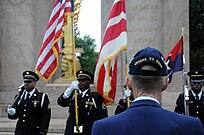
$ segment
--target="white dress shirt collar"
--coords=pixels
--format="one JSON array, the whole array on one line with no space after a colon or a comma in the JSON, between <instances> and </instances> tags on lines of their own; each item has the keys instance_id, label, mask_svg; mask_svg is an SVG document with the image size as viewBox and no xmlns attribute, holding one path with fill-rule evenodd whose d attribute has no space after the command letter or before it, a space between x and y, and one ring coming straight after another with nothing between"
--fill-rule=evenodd
<instances>
[{"instance_id":1,"label":"white dress shirt collar","mask_svg":"<svg viewBox=\"0 0 204 135\"><path fill-rule=\"evenodd\" d=\"M32 96L35 91L35 87L33 90L29 92L26 91L25 96L26 98L27 96L28 93L30 94L29 98Z\"/></svg>"},{"instance_id":2,"label":"white dress shirt collar","mask_svg":"<svg viewBox=\"0 0 204 135\"><path fill-rule=\"evenodd\" d=\"M201 98L202 94L202 90L198 93L199 101ZM193 90L191 90L194 97L196 96L196 95Z\"/></svg>"},{"instance_id":3,"label":"white dress shirt collar","mask_svg":"<svg viewBox=\"0 0 204 135\"><path fill-rule=\"evenodd\" d=\"M86 90L82 92L80 89L80 94L82 94L82 99L84 97L86 93L89 89L86 89Z\"/></svg>"},{"instance_id":4,"label":"white dress shirt collar","mask_svg":"<svg viewBox=\"0 0 204 135\"><path fill-rule=\"evenodd\" d=\"M150 96L140 96L136 98L133 102L141 100L152 100L158 103L159 104L161 103L156 99Z\"/></svg>"}]
</instances>

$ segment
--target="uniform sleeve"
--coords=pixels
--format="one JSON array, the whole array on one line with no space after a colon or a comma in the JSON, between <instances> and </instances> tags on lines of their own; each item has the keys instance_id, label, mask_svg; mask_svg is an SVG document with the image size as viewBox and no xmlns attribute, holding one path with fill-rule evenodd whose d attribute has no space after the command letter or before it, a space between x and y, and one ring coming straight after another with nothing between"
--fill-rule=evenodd
<instances>
[{"instance_id":1,"label":"uniform sleeve","mask_svg":"<svg viewBox=\"0 0 204 135\"><path fill-rule=\"evenodd\" d=\"M121 98L117 106L115 111L115 115L120 113L126 110L127 108L127 103L122 99Z\"/></svg>"},{"instance_id":2,"label":"uniform sleeve","mask_svg":"<svg viewBox=\"0 0 204 135\"><path fill-rule=\"evenodd\" d=\"M19 118L18 112L19 112L18 102L20 99L20 98L16 97L19 95L16 95L14 99L18 98L16 102L13 104L13 108L17 109L16 110L16 113L13 115L9 115L8 113L8 118L11 119L15 119ZM19 96L19 97L21 96L22 95ZM21 92L21 94L22 94L22 93Z\"/></svg>"},{"instance_id":3,"label":"uniform sleeve","mask_svg":"<svg viewBox=\"0 0 204 135\"><path fill-rule=\"evenodd\" d=\"M109 116L108 115L108 114L106 105L103 98L100 94L97 94L96 107L97 105L96 116L96 120L101 119Z\"/></svg>"},{"instance_id":4,"label":"uniform sleeve","mask_svg":"<svg viewBox=\"0 0 204 135\"><path fill-rule=\"evenodd\" d=\"M63 107L71 106L70 105L72 101L72 98L74 94L74 92L72 92L70 96L66 99L63 97L63 93L61 94L57 101L58 105L62 106Z\"/></svg>"},{"instance_id":5,"label":"uniform sleeve","mask_svg":"<svg viewBox=\"0 0 204 135\"><path fill-rule=\"evenodd\" d=\"M177 99L176 104L176 106L174 112L181 113L179 114L184 114L184 97L183 92L182 95L181 93Z\"/></svg>"},{"instance_id":6,"label":"uniform sleeve","mask_svg":"<svg viewBox=\"0 0 204 135\"><path fill-rule=\"evenodd\" d=\"M8 118L12 120L19 118L18 117L18 110L19 109L15 108L16 109L16 113L13 115L9 115L8 113Z\"/></svg>"},{"instance_id":7,"label":"uniform sleeve","mask_svg":"<svg viewBox=\"0 0 204 135\"><path fill-rule=\"evenodd\" d=\"M51 107L49 99L47 94L45 94L44 99L44 100L41 110L41 117L40 130L39 134L41 135L45 134L43 135L47 134L49 126L51 115Z\"/></svg>"}]
</instances>

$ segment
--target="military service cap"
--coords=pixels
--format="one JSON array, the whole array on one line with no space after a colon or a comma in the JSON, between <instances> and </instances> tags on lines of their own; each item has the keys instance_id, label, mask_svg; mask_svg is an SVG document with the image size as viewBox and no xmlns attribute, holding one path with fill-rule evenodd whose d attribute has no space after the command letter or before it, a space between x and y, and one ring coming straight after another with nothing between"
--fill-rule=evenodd
<instances>
[{"instance_id":1,"label":"military service cap","mask_svg":"<svg viewBox=\"0 0 204 135\"><path fill-rule=\"evenodd\" d=\"M199 70L194 70L187 73L187 75L191 78L189 79L193 82L198 82L196 83L203 82L204 80L204 72Z\"/></svg>"},{"instance_id":2,"label":"military service cap","mask_svg":"<svg viewBox=\"0 0 204 135\"><path fill-rule=\"evenodd\" d=\"M77 80L85 80L86 79L93 80L93 74L87 71L83 70L78 70L76 73Z\"/></svg>"},{"instance_id":3,"label":"military service cap","mask_svg":"<svg viewBox=\"0 0 204 135\"><path fill-rule=\"evenodd\" d=\"M23 80L26 81L38 81L39 79L39 77L35 72L31 71L24 71L22 75L23 75Z\"/></svg>"},{"instance_id":4,"label":"military service cap","mask_svg":"<svg viewBox=\"0 0 204 135\"><path fill-rule=\"evenodd\" d=\"M163 54L162 56L161 52L154 48L146 47L148 48L145 48L136 53L133 59L129 65L129 74L133 75L137 75L154 76L166 76L167 74L167 67L165 62L164 59ZM144 70L140 68L142 67L140 66L148 64L149 64L157 68L153 71L151 70Z\"/></svg>"}]
</instances>

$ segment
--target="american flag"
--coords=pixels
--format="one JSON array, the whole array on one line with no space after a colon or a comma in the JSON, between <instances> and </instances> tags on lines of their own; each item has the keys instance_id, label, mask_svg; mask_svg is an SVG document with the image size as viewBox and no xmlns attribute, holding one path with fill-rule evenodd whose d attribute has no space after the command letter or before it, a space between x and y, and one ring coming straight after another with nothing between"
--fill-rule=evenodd
<instances>
[{"instance_id":1,"label":"american flag","mask_svg":"<svg viewBox=\"0 0 204 135\"><path fill-rule=\"evenodd\" d=\"M101 46L95 71L94 83L98 92L103 95L104 98L106 103L109 104L113 103L114 101L116 91L117 73L117 57L116 57L122 50L126 50L127 48L127 38L126 21L126 17L125 0L115 0L111 9L106 27Z\"/></svg>"},{"instance_id":2,"label":"american flag","mask_svg":"<svg viewBox=\"0 0 204 135\"><path fill-rule=\"evenodd\" d=\"M65 24L66 20L66 15L69 13L73 13L74 9L73 2L73 0L56 0L56 1L53 8L48 24L43 40L43 44L40 50L40 53L37 62L35 70L38 75L45 81L48 81L53 75L57 69L58 67L58 57L60 49L60 37L61 39L63 25Z\"/></svg>"}]
</instances>

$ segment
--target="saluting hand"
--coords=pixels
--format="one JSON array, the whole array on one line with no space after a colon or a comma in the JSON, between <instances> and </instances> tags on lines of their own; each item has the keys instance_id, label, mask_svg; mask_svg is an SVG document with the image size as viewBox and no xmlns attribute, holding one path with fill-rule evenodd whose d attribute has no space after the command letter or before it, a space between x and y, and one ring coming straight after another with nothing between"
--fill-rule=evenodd
<instances>
[{"instance_id":1,"label":"saluting hand","mask_svg":"<svg viewBox=\"0 0 204 135\"><path fill-rule=\"evenodd\" d=\"M64 98L68 98L73 91L73 90L78 89L79 89L78 84L80 82L76 81L73 81L70 86L71 87L68 87L65 91L63 95Z\"/></svg>"}]
</instances>

